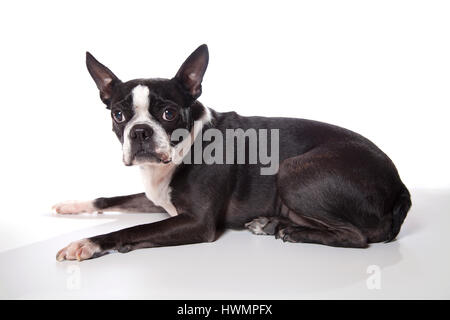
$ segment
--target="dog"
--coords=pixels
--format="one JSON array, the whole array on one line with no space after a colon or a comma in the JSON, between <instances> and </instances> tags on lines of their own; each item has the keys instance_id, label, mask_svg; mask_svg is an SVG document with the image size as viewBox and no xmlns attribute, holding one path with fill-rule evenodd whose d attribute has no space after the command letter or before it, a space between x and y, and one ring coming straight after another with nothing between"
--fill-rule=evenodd
<instances>
[{"instance_id":1,"label":"dog","mask_svg":"<svg viewBox=\"0 0 450 320\"><path fill-rule=\"evenodd\" d=\"M111 114L113 131L122 145L124 165L139 165L143 177L145 193L83 201L62 202L53 207L58 214L69 214L114 211L123 212L168 213L169 217L165 220L133 227L73 242L57 253L57 260L83 260L99 257L111 252L125 253L135 249L189 244L215 241L227 229L248 229L255 234L270 235L288 242L312 243L338 247L365 248L376 242L389 242L395 239L411 206L410 193L401 180L394 164L375 144L355 132L333 125L305 119L258 117L243 117L234 112L221 113L206 107L197 100L202 92L202 82L209 60L207 45L201 45L185 61L172 79L139 79L123 82L109 69L86 52L86 66L100 93L100 98ZM192 155L199 136L208 129L226 135L229 129L252 130L276 130L279 136L273 135L269 140L271 154L278 153L279 164L273 174L262 174L263 164L246 161L227 161L223 163L190 162L184 160ZM249 160L251 148L245 145L242 160ZM179 137L178 141L172 139L177 129L189 133ZM235 153L227 156L227 160L238 160ZM207 147L207 141L200 140L200 147ZM250 142L248 134L242 141Z\"/></svg>"}]
</instances>

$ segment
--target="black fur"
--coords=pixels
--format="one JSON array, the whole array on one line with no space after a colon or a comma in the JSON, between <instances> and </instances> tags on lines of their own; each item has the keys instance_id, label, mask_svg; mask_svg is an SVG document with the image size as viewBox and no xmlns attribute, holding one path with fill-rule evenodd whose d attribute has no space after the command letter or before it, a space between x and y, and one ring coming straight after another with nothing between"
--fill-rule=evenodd
<instances>
[{"instance_id":1,"label":"black fur","mask_svg":"<svg viewBox=\"0 0 450 320\"><path fill-rule=\"evenodd\" d=\"M139 248L188 244L215 240L225 228L262 227L263 233L274 235L284 241L318 243L333 246L364 248L371 242L392 241L397 235L411 205L409 192L403 184L393 163L377 146L357 133L329 124L303 119L252 117L243 117L234 112L222 113L211 110L213 120L204 129L214 127L225 134L225 129L279 129L280 151L280 167L277 175L260 175L261 164L182 164L177 167L170 184L172 202L178 211L178 215L159 222L134 227L90 238L94 242L100 245L103 251L114 249L124 252ZM161 107L172 103L181 113L176 123L169 124L161 122L168 135L176 128L191 128L192 122L203 115L205 109L196 99L201 92L201 82L208 58L206 45L194 52L173 79L141 79L123 83L114 76L111 89L99 86L103 100L112 111L118 104L126 114L132 112L126 98L137 84L149 86L151 97L150 113L159 120ZM99 209L116 208L137 208L153 212L158 209L142 195L136 196L97 199L95 204ZM183 72L185 68L202 72L199 78L187 80ZM113 130L122 142L123 126L114 122ZM100 66L96 73L111 76L109 69L102 71ZM88 56L88 65L99 63L92 56ZM195 65L199 60L201 65Z\"/></svg>"},{"instance_id":2,"label":"black fur","mask_svg":"<svg viewBox=\"0 0 450 320\"><path fill-rule=\"evenodd\" d=\"M164 208L155 205L149 200L147 198L144 193L135 194L126 196L121 196L106 198L104 197L95 199L93 204L98 211L116 211L114 210L125 212L135 212L140 213L144 212L151 213L163 213L165 212Z\"/></svg>"}]
</instances>

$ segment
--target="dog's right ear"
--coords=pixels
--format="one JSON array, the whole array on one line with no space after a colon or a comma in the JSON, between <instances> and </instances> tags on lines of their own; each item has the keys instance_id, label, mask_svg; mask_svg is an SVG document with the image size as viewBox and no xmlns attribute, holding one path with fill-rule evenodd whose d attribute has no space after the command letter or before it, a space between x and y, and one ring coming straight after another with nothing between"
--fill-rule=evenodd
<instances>
[{"instance_id":1,"label":"dog's right ear","mask_svg":"<svg viewBox=\"0 0 450 320\"><path fill-rule=\"evenodd\" d=\"M108 109L113 90L116 85L121 82L109 69L98 61L88 52L86 52L86 65L89 72L96 84L100 92L100 98L107 105Z\"/></svg>"}]
</instances>

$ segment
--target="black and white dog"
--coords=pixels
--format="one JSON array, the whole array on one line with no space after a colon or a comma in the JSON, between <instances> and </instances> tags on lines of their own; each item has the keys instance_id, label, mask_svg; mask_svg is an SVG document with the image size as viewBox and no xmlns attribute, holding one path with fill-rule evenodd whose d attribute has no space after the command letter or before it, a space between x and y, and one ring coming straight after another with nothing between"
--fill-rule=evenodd
<instances>
[{"instance_id":1,"label":"black and white dog","mask_svg":"<svg viewBox=\"0 0 450 320\"><path fill-rule=\"evenodd\" d=\"M102 211L147 212L166 212L170 215L167 219L73 242L57 253L57 260L85 260L116 251L124 253L139 248L188 244L214 241L227 228L247 228L256 234L272 235L285 241L323 244L331 246L363 248L374 242L391 241L396 237L411 205L410 195L391 160L374 144L357 133L333 125L303 119L254 117L243 117L234 112L220 113L205 107L197 100L202 90L201 83L207 67L209 54L206 45L202 45L191 54L172 79L139 79L123 82L90 54L86 55L87 67L100 92L100 98L111 112L113 130L122 144L124 165L139 165L144 179L145 193L79 202L64 202L53 206L57 213L63 214ZM279 164L275 174L261 174L262 164L249 161L251 148L245 145L244 161L234 161L239 155L227 153L227 161L220 163L183 161L194 153L194 147L201 135L210 128L225 135L228 129L255 130L277 130L279 145L274 144L275 138L271 137L268 142L270 153L277 153ZM175 141L172 136L179 128L189 133ZM206 147L209 142L201 140L200 147ZM250 135L245 135L245 142L249 142Z\"/></svg>"}]
</instances>

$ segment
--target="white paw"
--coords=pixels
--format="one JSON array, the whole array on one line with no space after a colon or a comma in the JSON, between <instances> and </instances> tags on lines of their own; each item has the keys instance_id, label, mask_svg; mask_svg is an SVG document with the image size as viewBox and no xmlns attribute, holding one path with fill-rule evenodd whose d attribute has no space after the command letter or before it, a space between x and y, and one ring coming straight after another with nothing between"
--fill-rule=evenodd
<instances>
[{"instance_id":1,"label":"white paw","mask_svg":"<svg viewBox=\"0 0 450 320\"><path fill-rule=\"evenodd\" d=\"M267 234L263 229L267 224L269 221L269 219L265 217L259 217L261 218L257 218L245 224L245 227L250 230L253 234L260 235L267 235Z\"/></svg>"},{"instance_id":2,"label":"white paw","mask_svg":"<svg viewBox=\"0 0 450 320\"><path fill-rule=\"evenodd\" d=\"M63 214L68 214L89 213L93 213L97 211L93 204L93 201L65 201L54 205L52 208L56 213Z\"/></svg>"},{"instance_id":3,"label":"white paw","mask_svg":"<svg viewBox=\"0 0 450 320\"><path fill-rule=\"evenodd\" d=\"M94 243L88 239L81 239L83 240L76 241L71 243L66 247L57 252L56 259L57 261L70 260L76 260L80 261L88 259L92 257L96 253L100 253L101 251L100 246Z\"/></svg>"}]
</instances>

